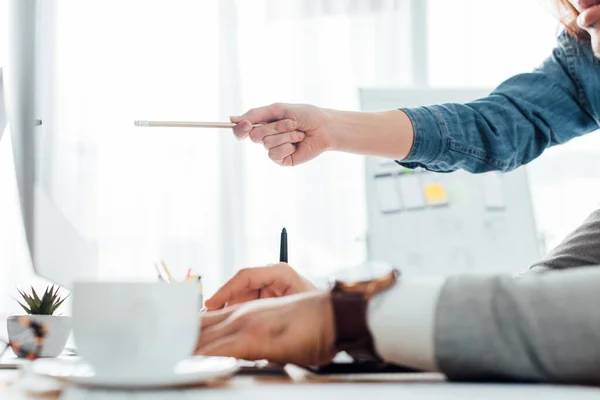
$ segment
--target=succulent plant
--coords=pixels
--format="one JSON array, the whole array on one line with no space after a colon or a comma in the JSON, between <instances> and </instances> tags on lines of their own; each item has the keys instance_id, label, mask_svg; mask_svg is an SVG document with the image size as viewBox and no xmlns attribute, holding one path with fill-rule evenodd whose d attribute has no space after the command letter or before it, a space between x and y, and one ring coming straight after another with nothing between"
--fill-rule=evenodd
<instances>
[{"instance_id":1,"label":"succulent plant","mask_svg":"<svg viewBox=\"0 0 600 400\"><path fill-rule=\"evenodd\" d=\"M56 288L53 284L51 287L47 287L42 297L40 298L33 287L31 287L31 294L28 294L18 289L19 292L27 306L17 300L20 306L25 310L27 314L44 315L53 315L55 311L59 308L68 296L64 297L59 296L58 290L59 292L60 287Z\"/></svg>"}]
</instances>

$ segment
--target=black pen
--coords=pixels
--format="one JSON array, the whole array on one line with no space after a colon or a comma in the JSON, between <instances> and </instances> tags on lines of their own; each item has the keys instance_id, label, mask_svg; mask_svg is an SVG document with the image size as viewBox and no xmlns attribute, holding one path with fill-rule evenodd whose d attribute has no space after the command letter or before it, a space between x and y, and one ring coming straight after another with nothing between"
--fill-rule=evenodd
<instances>
[{"instance_id":1,"label":"black pen","mask_svg":"<svg viewBox=\"0 0 600 400\"><path fill-rule=\"evenodd\" d=\"M283 263L287 263L288 261L287 231L285 227L282 230L281 234L280 243L280 254L279 261Z\"/></svg>"}]
</instances>

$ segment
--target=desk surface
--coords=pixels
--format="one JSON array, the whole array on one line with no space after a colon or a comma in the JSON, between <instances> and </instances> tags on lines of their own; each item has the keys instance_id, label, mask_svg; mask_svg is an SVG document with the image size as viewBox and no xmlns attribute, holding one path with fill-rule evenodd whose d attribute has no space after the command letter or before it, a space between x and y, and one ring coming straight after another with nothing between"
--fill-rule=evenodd
<instances>
[{"instance_id":1,"label":"desk surface","mask_svg":"<svg viewBox=\"0 0 600 400\"><path fill-rule=\"evenodd\" d=\"M600 398L600 388L541 385L502 384L470 384L446 383L441 376L434 374L400 378L395 381L367 382L343 382L303 381L282 377L263 377L239 376L207 387L191 388L175 390L145 391L116 391L90 390L73 387L65 389L61 396L60 392L48 393L42 396L26 392L18 380L18 373L11 371L1 371L0 376L0 399L23 400L39 399L90 400L109 399L113 400L140 399L184 399L188 400L199 399L231 399L290 400L323 399L331 400L336 398L364 400L370 397L394 399L425 399L429 400L440 399L519 399L542 398L547 400L571 398L582 400Z\"/></svg>"}]
</instances>

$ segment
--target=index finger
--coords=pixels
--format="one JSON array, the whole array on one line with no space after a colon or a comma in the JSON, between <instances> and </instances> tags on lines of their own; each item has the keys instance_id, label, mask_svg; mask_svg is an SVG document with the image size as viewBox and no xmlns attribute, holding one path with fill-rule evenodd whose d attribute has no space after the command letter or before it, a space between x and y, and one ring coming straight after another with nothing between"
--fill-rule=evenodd
<instances>
[{"instance_id":1,"label":"index finger","mask_svg":"<svg viewBox=\"0 0 600 400\"><path fill-rule=\"evenodd\" d=\"M262 107L254 108L248 111L240 116L234 116L230 117L231 122L238 123L245 120L249 121L251 124L255 124L276 121L284 118L287 110L287 106L280 103L276 103L271 105Z\"/></svg>"},{"instance_id":2,"label":"index finger","mask_svg":"<svg viewBox=\"0 0 600 400\"><path fill-rule=\"evenodd\" d=\"M214 311L209 311L204 313L200 316L201 320L201 330L204 330L212 326L222 322L226 320L231 314L237 310L237 307L233 307L225 309Z\"/></svg>"},{"instance_id":3,"label":"index finger","mask_svg":"<svg viewBox=\"0 0 600 400\"><path fill-rule=\"evenodd\" d=\"M276 275L275 271L271 265L266 267L247 268L241 270L227 282L210 298L205 301L205 305L208 310L213 310L220 309L231 300L237 297L239 293L251 290L261 289L270 285L274 282Z\"/></svg>"}]
</instances>

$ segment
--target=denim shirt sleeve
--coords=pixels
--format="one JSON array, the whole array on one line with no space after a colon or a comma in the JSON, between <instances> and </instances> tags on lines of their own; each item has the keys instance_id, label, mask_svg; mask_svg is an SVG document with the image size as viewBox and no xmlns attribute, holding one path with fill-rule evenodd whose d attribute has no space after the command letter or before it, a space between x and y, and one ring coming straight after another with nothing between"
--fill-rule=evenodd
<instances>
[{"instance_id":1,"label":"denim shirt sleeve","mask_svg":"<svg viewBox=\"0 0 600 400\"><path fill-rule=\"evenodd\" d=\"M445 172L462 169L472 172L483 172L492 170L507 171L529 162L541 154L548 147L566 142L572 138L597 130L600 124L598 113L600 98L600 62L594 57L589 43L581 43L564 33L559 38L559 45L548 59L535 71L515 76L504 82L487 97L467 104L448 104L402 109L411 119L415 135L412 148L407 157L397 163L409 168L422 167L432 171Z\"/></svg>"}]
</instances>

